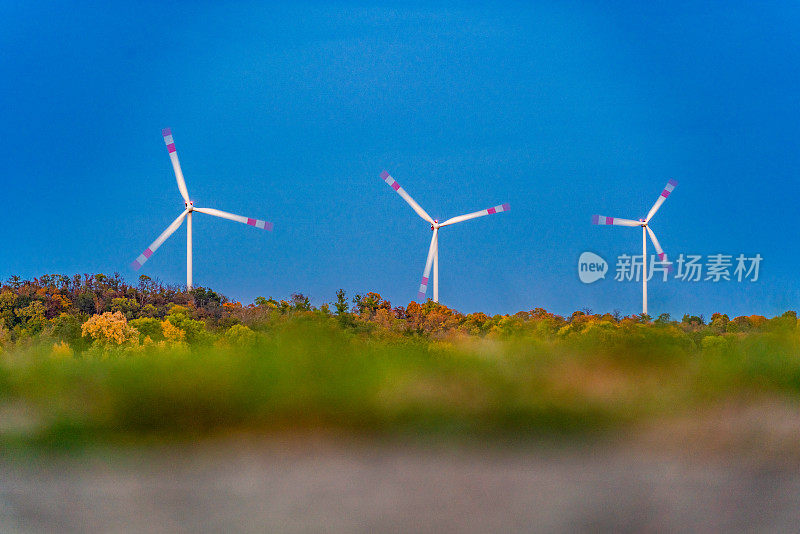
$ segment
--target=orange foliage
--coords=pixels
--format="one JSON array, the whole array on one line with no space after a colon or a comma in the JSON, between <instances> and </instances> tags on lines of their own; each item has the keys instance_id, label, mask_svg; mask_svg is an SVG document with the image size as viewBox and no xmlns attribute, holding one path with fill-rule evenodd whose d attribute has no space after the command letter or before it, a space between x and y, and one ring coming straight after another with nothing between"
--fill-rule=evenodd
<instances>
[{"instance_id":1,"label":"orange foliage","mask_svg":"<svg viewBox=\"0 0 800 534\"><path fill-rule=\"evenodd\" d=\"M93 315L82 325L81 330L83 336L88 337L105 344L113 344L118 345L129 344L138 344L138 340L139 332L133 327L129 325L124 315L120 312L106 312L100 315Z\"/></svg>"}]
</instances>

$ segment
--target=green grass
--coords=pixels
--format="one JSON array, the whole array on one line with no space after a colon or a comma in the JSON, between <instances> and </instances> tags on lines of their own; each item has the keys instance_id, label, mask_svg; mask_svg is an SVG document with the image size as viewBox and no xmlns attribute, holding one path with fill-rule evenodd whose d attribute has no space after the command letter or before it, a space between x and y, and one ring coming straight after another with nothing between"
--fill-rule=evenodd
<instances>
[{"instance_id":1,"label":"green grass","mask_svg":"<svg viewBox=\"0 0 800 534\"><path fill-rule=\"evenodd\" d=\"M85 354L70 358L53 358L47 349L27 348L0 357L0 440L7 444L66 446L108 440L172 439L246 430L262 432L332 428L361 433L480 436L572 435L617 429L630 424L684 412L719 401L756 395L777 395L797 398L800 393L800 340L794 330L704 339L701 346L674 328L660 327L604 328L601 324L546 340L520 335L498 339L458 337L441 342L418 337L382 339L354 334L329 321L293 320L269 330L246 347L200 346L171 349L152 347L135 353Z\"/></svg>"}]
</instances>

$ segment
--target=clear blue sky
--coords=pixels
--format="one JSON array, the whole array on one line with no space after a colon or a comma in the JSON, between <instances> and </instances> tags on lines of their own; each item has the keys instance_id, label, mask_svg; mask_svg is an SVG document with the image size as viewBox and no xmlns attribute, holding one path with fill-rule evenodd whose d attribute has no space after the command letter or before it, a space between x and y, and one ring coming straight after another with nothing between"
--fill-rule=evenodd
<instances>
[{"instance_id":1,"label":"clear blue sky","mask_svg":"<svg viewBox=\"0 0 800 534\"><path fill-rule=\"evenodd\" d=\"M415 297L431 233L425 224L378 176L385 167L432 216L442 219L509 201L512 211L442 229L440 240L440 301L462 311L511 312L541 306L562 315L581 308L632 313L640 309L640 286L604 280L587 287L578 281L576 262L587 249L608 258L641 250L641 234L635 229L590 226L592 213L635 219L644 215L670 177L680 183L652 224L667 253L760 253L764 258L758 283L651 283L650 312L772 315L800 305L797 204L800 193L800 40L800 7L788 2L693 2L560 2L498 7L341 5L192 2L60 3L0 2L0 181L3 195L1 276L116 271L135 281L128 264L183 210L160 128L171 127L194 203L275 222L272 234L199 214L195 216L195 282L247 303L259 295L285 297L295 290L311 295L316 305L332 299L340 286L352 293L374 290L402 306ZM181 229L139 271L173 284L185 281L185 233Z\"/></svg>"}]
</instances>

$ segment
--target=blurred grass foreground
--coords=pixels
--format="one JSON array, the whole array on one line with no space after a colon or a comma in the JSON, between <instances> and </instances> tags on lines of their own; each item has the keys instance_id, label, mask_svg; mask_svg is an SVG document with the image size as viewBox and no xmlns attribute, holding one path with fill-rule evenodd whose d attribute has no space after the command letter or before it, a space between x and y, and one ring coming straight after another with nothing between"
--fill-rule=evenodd
<instances>
[{"instance_id":1,"label":"blurred grass foreground","mask_svg":"<svg viewBox=\"0 0 800 534\"><path fill-rule=\"evenodd\" d=\"M0 444L64 445L94 441L167 438L247 431L263 432L326 429L383 434L405 433L480 436L568 435L617 429L644 421L655 421L726 402L778 398L794 404L800 396L800 330L793 311L772 319L755 316L731 319L717 313L708 324L700 317L687 316L681 321L635 316L624 318L580 312L564 319L539 309L507 316L463 315L433 302L394 309L374 293L356 297L353 308L340 302L314 309L302 295L285 302L264 298L249 306L219 302L215 312L191 299L153 304L146 315L131 309L85 312L30 313L35 297L16 304L14 319L0 324ZM0 314L11 297L6 289L0 295Z\"/></svg>"}]
</instances>

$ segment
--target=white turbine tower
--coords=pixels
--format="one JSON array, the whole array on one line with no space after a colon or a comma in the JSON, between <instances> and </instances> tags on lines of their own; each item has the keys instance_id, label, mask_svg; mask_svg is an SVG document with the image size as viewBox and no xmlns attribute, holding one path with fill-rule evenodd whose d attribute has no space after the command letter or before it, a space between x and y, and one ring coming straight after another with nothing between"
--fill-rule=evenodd
<instances>
[{"instance_id":1,"label":"white turbine tower","mask_svg":"<svg viewBox=\"0 0 800 534\"><path fill-rule=\"evenodd\" d=\"M162 129L162 134L169 153L180 193L185 202L185 209L149 247L130 265L137 271L152 255L181 225L186 218L187 224L187 289L192 289L192 215L194 211L250 225L261 229L272 230L274 224L265 221L241 216L210 208L196 208L190 199L184 178L180 166L170 128Z\"/></svg>"},{"instance_id":2,"label":"white turbine tower","mask_svg":"<svg viewBox=\"0 0 800 534\"><path fill-rule=\"evenodd\" d=\"M438 234L439 228L486 215L509 211L509 204L504 204L479 211L451 218L441 223L433 218L416 202L406 192L387 172L383 171L380 177L402 197L421 218L430 223L433 234L427 258L424 272L419 289L418 300L424 299L427 289L431 268L433 268L433 301L438 303Z\"/></svg>"},{"instance_id":3,"label":"white turbine tower","mask_svg":"<svg viewBox=\"0 0 800 534\"><path fill-rule=\"evenodd\" d=\"M616 225L642 228L643 258L642 270L643 286L643 314L648 314L647 299L647 234L650 237L658 255L659 260L663 261L666 256L649 224L652 218L677 185L676 181L671 179L666 186L645 218L638 221L595 215L592 216L592 224L599 225Z\"/></svg>"}]
</instances>

